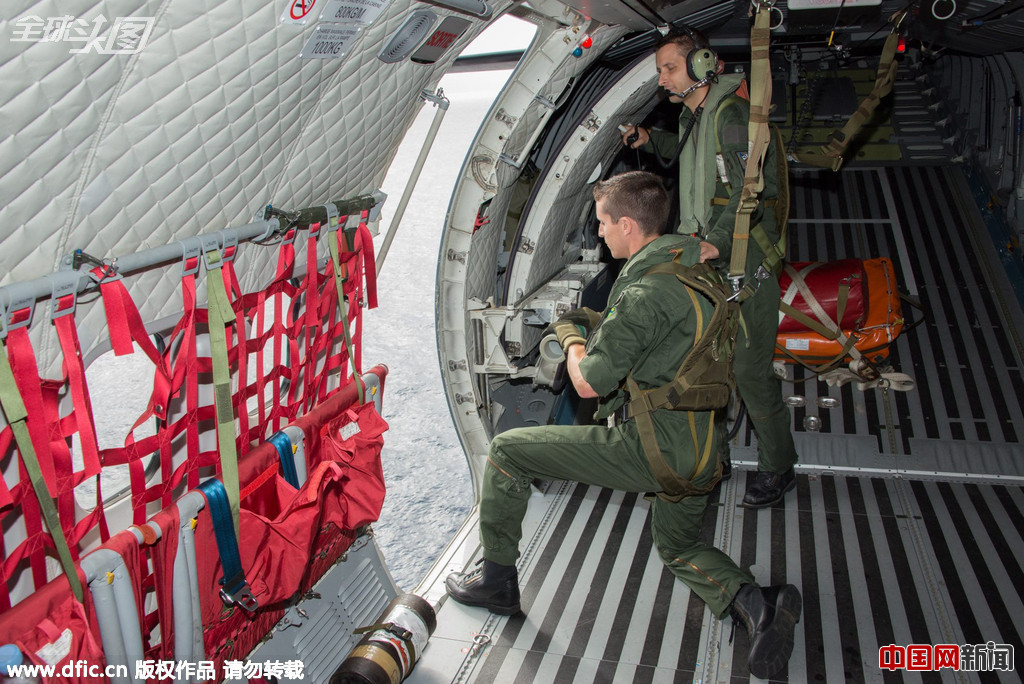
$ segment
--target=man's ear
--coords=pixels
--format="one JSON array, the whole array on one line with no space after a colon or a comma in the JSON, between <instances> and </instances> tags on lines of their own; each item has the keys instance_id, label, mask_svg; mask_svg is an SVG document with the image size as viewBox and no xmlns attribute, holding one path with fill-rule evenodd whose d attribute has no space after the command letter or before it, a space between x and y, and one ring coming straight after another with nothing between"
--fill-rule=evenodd
<instances>
[{"instance_id":1,"label":"man's ear","mask_svg":"<svg viewBox=\"0 0 1024 684\"><path fill-rule=\"evenodd\" d=\"M628 216L623 216L620 220L622 224L623 235L628 236L639 233L640 228L636 220Z\"/></svg>"}]
</instances>

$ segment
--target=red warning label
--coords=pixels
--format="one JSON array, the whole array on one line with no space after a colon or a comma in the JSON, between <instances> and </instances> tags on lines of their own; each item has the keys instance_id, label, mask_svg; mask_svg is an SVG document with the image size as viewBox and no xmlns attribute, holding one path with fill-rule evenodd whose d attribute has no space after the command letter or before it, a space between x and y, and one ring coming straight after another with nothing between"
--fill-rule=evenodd
<instances>
[{"instance_id":1,"label":"red warning label","mask_svg":"<svg viewBox=\"0 0 1024 684\"><path fill-rule=\"evenodd\" d=\"M316 3L316 0L290 0L291 2L289 13L290 18L297 21L305 18L313 9Z\"/></svg>"}]
</instances>

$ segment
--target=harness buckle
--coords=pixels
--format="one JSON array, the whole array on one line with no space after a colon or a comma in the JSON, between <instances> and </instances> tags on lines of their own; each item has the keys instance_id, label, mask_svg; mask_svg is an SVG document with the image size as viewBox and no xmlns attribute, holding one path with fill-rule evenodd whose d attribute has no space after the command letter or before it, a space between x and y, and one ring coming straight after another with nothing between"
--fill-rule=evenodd
<instances>
[{"instance_id":1,"label":"harness buckle","mask_svg":"<svg viewBox=\"0 0 1024 684\"><path fill-rule=\"evenodd\" d=\"M226 231L222 231L220 234L223 240L222 257L223 262L228 262L233 261L238 245L238 238L237 233L233 230Z\"/></svg>"},{"instance_id":2,"label":"harness buckle","mask_svg":"<svg viewBox=\"0 0 1024 684\"><path fill-rule=\"evenodd\" d=\"M326 229L328 233L336 232L339 225L339 211L337 207L334 203L327 203L323 205L327 215Z\"/></svg>"},{"instance_id":3,"label":"harness buckle","mask_svg":"<svg viewBox=\"0 0 1024 684\"><path fill-rule=\"evenodd\" d=\"M6 338L9 332L16 329L30 326L33 318L36 297L28 295L21 297L0 309L0 339ZM23 318L15 316L27 311Z\"/></svg>"},{"instance_id":4,"label":"harness buckle","mask_svg":"<svg viewBox=\"0 0 1024 684\"><path fill-rule=\"evenodd\" d=\"M250 613L255 613L259 606L257 600L252 593L243 573L239 573L229 580L222 578L218 581L222 586L219 592L221 600L227 605L237 605ZM231 587L227 588L230 583Z\"/></svg>"},{"instance_id":5,"label":"harness buckle","mask_svg":"<svg viewBox=\"0 0 1024 684\"><path fill-rule=\"evenodd\" d=\"M78 290L83 274L78 271L58 271L47 276L51 283L50 319L53 320L69 314L73 314L76 308ZM70 306L59 308L59 300L68 296L72 296Z\"/></svg>"},{"instance_id":6,"label":"harness buckle","mask_svg":"<svg viewBox=\"0 0 1024 684\"><path fill-rule=\"evenodd\" d=\"M200 236L202 247L203 260L208 272L222 267L224 260L220 243L216 235Z\"/></svg>"},{"instance_id":7,"label":"harness buckle","mask_svg":"<svg viewBox=\"0 0 1024 684\"><path fill-rule=\"evenodd\" d=\"M758 267L752 277L751 282L741 287L743 276L728 276L733 290L733 294L726 301L736 301L743 291L749 290L748 298L757 292L762 282L771 277L771 272L766 269L762 263Z\"/></svg>"},{"instance_id":8,"label":"harness buckle","mask_svg":"<svg viewBox=\"0 0 1024 684\"><path fill-rule=\"evenodd\" d=\"M189 238L181 241L183 254L182 259L182 278L198 273L200 260L203 254L203 245L199 238Z\"/></svg>"}]
</instances>

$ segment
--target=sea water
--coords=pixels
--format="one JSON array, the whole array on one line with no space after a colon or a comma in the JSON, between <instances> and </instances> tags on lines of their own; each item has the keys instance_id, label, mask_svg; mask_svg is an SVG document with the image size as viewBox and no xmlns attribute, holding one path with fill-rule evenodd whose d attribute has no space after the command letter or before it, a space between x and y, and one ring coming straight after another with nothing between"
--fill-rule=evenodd
<instances>
[{"instance_id":1,"label":"sea water","mask_svg":"<svg viewBox=\"0 0 1024 684\"><path fill-rule=\"evenodd\" d=\"M389 425L382 456L387 493L380 520L373 526L388 565L399 587L414 589L470 511L474 499L468 466L449 412L439 370L434 315L436 265L445 216L454 185L474 134L511 71L448 74L439 83L451 102L394 241L380 271L378 283L379 308L365 312L364 366L384 362L389 366L382 413ZM375 250L379 250L436 109L428 104L407 133L381 189L389 195L382 211L381 234L375 241Z\"/></svg>"}]
</instances>

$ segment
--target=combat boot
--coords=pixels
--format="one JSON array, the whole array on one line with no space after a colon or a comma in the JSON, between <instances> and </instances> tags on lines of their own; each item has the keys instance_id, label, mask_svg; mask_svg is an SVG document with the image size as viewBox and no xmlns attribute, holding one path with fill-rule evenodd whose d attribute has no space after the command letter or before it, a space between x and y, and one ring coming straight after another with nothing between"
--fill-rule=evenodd
<instances>
[{"instance_id":1,"label":"combat boot","mask_svg":"<svg viewBox=\"0 0 1024 684\"><path fill-rule=\"evenodd\" d=\"M446 579L446 589L449 596L458 603L470 606L486 607L490 612L503 615L512 615L520 611L520 593L518 585L518 574L515 566L506 566L481 558L469 573L451 573Z\"/></svg>"},{"instance_id":2,"label":"combat boot","mask_svg":"<svg viewBox=\"0 0 1024 684\"><path fill-rule=\"evenodd\" d=\"M766 679L778 673L787 663L793 651L795 624L799 621L802 607L801 595L795 586L790 584L762 587L752 584L744 584L737 593L730 607L730 613L735 621L743 625L749 634L750 644L748 659L748 670L756 677Z\"/></svg>"},{"instance_id":3,"label":"combat boot","mask_svg":"<svg viewBox=\"0 0 1024 684\"><path fill-rule=\"evenodd\" d=\"M721 476L720 481L724 482L731 479L732 473L732 464L730 458L725 458L720 461L721 465Z\"/></svg>"},{"instance_id":4,"label":"combat boot","mask_svg":"<svg viewBox=\"0 0 1024 684\"><path fill-rule=\"evenodd\" d=\"M795 486L795 471L791 468L781 473L775 473L759 470L756 474L753 482L748 489L743 498L741 505L750 508L759 508L771 506L781 501L784 495Z\"/></svg>"}]
</instances>

